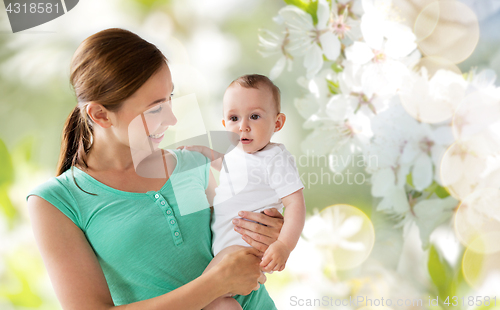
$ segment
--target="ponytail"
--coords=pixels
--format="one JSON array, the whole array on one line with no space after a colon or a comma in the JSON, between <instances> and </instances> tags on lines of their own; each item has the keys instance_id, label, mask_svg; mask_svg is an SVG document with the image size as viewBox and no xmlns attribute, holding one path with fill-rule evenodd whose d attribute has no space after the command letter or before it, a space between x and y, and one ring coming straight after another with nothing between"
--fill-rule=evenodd
<instances>
[{"instance_id":1,"label":"ponytail","mask_svg":"<svg viewBox=\"0 0 500 310\"><path fill-rule=\"evenodd\" d=\"M57 170L57 176L61 175L67 170L71 168L77 164L83 168L87 168L87 155L92 145L92 128L87 116L82 116L82 109L78 104L65 122L63 132L63 136L60 155ZM72 171L73 179L77 187L84 192L93 195L97 194L89 193L81 188L76 181L73 170Z\"/></svg>"},{"instance_id":2,"label":"ponytail","mask_svg":"<svg viewBox=\"0 0 500 310\"><path fill-rule=\"evenodd\" d=\"M63 132L63 137L60 156L57 171L58 176L76 164L85 168L87 168L87 162L86 164L87 155L91 147L92 135L92 131L87 120L87 117L82 116L83 112L78 104L66 121Z\"/></svg>"}]
</instances>

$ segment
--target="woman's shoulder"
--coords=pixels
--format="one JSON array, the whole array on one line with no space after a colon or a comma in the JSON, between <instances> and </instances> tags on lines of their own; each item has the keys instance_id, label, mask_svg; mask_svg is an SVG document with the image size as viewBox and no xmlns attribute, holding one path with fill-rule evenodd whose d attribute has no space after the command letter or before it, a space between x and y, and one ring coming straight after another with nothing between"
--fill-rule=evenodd
<instances>
[{"instance_id":1,"label":"woman's shoulder","mask_svg":"<svg viewBox=\"0 0 500 310\"><path fill-rule=\"evenodd\" d=\"M77 186L72 184L72 172L70 168L66 172L56 177L52 177L45 182L39 185L33 189L27 194L26 199L27 199L31 196L38 196L45 200L57 208L69 217L77 226L81 227L80 218L79 213L80 213L77 201L74 196L72 188Z\"/></svg>"},{"instance_id":2,"label":"woman's shoulder","mask_svg":"<svg viewBox=\"0 0 500 310\"><path fill-rule=\"evenodd\" d=\"M198 152L182 149L169 150L174 153L177 161L175 170L179 171L183 171L190 170L196 168L206 168L207 163L209 166L210 162L203 154Z\"/></svg>"},{"instance_id":3,"label":"woman's shoulder","mask_svg":"<svg viewBox=\"0 0 500 310\"><path fill-rule=\"evenodd\" d=\"M70 179L72 176L71 168L67 170L67 171L56 177L52 177L43 183L37 186L30 191L27 197L34 194L41 193L45 193L49 192L58 193L56 192L63 194L69 192Z\"/></svg>"}]
</instances>

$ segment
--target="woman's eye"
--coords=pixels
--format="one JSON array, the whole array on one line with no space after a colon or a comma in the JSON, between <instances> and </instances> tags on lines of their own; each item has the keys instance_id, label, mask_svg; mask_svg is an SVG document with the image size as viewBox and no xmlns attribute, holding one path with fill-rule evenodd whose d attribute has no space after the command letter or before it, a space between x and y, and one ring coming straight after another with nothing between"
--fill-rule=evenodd
<instances>
[{"instance_id":1,"label":"woman's eye","mask_svg":"<svg viewBox=\"0 0 500 310\"><path fill-rule=\"evenodd\" d=\"M253 114L253 116L252 114L250 118L254 120L258 119L259 117L260 119L260 116L256 114Z\"/></svg>"},{"instance_id":2,"label":"woman's eye","mask_svg":"<svg viewBox=\"0 0 500 310\"><path fill-rule=\"evenodd\" d=\"M163 108L163 106L161 105L156 109L149 112L150 113L155 114L161 112Z\"/></svg>"},{"instance_id":3,"label":"woman's eye","mask_svg":"<svg viewBox=\"0 0 500 310\"><path fill-rule=\"evenodd\" d=\"M239 119L235 116L231 116L229 119L232 121L236 121Z\"/></svg>"}]
</instances>

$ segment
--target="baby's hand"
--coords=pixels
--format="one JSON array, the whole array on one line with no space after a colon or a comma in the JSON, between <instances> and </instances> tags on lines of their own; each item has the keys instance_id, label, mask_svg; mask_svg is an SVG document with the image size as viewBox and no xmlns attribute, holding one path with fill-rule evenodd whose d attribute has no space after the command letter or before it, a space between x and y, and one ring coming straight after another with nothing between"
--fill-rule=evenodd
<instances>
[{"instance_id":1,"label":"baby's hand","mask_svg":"<svg viewBox=\"0 0 500 310\"><path fill-rule=\"evenodd\" d=\"M190 151L195 151L201 153L211 161L211 166L218 171L221 171L223 154L215 151L205 146L201 146L194 145L190 146L181 146L176 149L184 149Z\"/></svg>"},{"instance_id":2,"label":"baby's hand","mask_svg":"<svg viewBox=\"0 0 500 310\"><path fill-rule=\"evenodd\" d=\"M286 262L291 252L287 246L280 240L277 240L271 244L265 252L262 259L260 265L263 271L267 272L276 271L282 271L285 267Z\"/></svg>"},{"instance_id":3,"label":"baby's hand","mask_svg":"<svg viewBox=\"0 0 500 310\"><path fill-rule=\"evenodd\" d=\"M184 149L190 151L195 151L203 154L205 150L205 152L207 151L203 148L207 148L203 146L198 146L192 145L190 146L181 146L176 149Z\"/></svg>"}]
</instances>

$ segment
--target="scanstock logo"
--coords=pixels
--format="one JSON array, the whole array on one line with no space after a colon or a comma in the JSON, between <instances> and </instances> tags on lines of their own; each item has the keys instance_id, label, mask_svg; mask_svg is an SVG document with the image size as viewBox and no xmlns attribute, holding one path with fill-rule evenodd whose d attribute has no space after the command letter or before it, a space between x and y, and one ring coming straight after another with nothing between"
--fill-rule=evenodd
<instances>
[{"instance_id":1,"label":"scanstock logo","mask_svg":"<svg viewBox=\"0 0 500 310\"><path fill-rule=\"evenodd\" d=\"M77 0L8 0L4 0L4 2L6 9L13 33L32 28L50 21L68 12L76 6L79 1Z\"/></svg>"}]
</instances>

